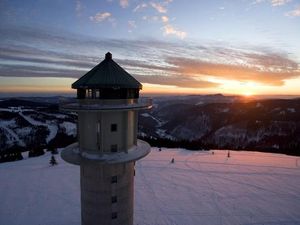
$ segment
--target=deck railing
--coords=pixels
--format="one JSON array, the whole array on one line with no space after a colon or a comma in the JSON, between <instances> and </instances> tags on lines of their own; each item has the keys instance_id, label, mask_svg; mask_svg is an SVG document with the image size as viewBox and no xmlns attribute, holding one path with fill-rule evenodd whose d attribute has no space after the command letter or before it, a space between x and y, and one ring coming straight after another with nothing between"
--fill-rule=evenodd
<instances>
[{"instance_id":1,"label":"deck railing","mask_svg":"<svg viewBox=\"0 0 300 225\"><path fill-rule=\"evenodd\" d=\"M152 106L152 99L150 98L128 99L82 99L60 98L59 103L60 109L62 110L71 111L92 110L118 110L139 109L144 109L151 108Z\"/></svg>"}]
</instances>

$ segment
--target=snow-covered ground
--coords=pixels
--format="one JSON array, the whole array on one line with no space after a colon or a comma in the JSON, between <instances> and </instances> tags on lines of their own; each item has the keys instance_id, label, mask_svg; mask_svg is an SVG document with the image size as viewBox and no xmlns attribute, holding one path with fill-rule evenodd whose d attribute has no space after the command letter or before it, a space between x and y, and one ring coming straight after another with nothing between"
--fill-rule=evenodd
<instances>
[{"instance_id":1,"label":"snow-covered ground","mask_svg":"<svg viewBox=\"0 0 300 225\"><path fill-rule=\"evenodd\" d=\"M227 151L194 152L178 149L162 149L162 152L153 147L150 155L136 163L135 190L135 225L257 225L300 225L300 157L296 157L274 154L251 152L235 152L231 151L230 158L227 158ZM23 224L38 225L80 225L80 202L79 167L65 163L57 154L56 158L59 164L53 167L49 166L50 154L39 157L27 159L20 161L0 164L0 225L19 225ZM170 162L173 157L176 163Z\"/></svg>"},{"instance_id":2,"label":"snow-covered ground","mask_svg":"<svg viewBox=\"0 0 300 225\"><path fill-rule=\"evenodd\" d=\"M76 124L71 122L66 122L66 121L62 123L59 126L64 129L65 129L65 131L67 135L75 137L77 133L77 128Z\"/></svg>"},{"instance_id":3,"label":"snow-covered ground","mask_svg":"<svg viewBox=\"0 0 300 225\"><path fill-rule=\"evenodd\" d=\"M2 128L5 132L8 138L8 143L6 144L10 145L16 142L21 146L25 146L25 144L19 137L10 127L10 126L14 126L16 122L14 119L5 121L0 119L0 128Z\"/></svg>"},{"instance_id":4,"label":"snow-covered ground","mask_svg":"<svg viewBox=\"0 0 300 225\"><path fill-rule=\"evenodd\" d=\"M52 121L47 121L47 123L43 123L39 121L34 120L34 119L29 116L25 115L21 112L19 112L20 117L21 116L31 124L35 126L44 126L48 128L49 132L48 137L47 135L46 142L48 143L53 139L54 139L57 134L58 128L56 124Z\"/></svg>"}]
</instances>

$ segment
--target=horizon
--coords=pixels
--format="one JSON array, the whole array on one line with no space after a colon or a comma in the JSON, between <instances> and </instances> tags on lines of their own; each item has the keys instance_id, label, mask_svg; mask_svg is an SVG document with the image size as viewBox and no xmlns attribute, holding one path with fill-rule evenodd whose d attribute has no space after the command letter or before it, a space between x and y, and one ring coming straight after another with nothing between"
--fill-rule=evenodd
<instances>
[{"instance_id":1,"label":"horizon","mask_svg":"<svg viewBox=\"0 0 300 225\"><path fill-rule=\"evenodd\" d=\"M253 95L249 96L234 94L224 94L220 93L204 94L188 94L168 93L140 93L140 97L148 97L152 98L165 97L182 97L203 96L213 96L220 95L226 97L238 97L242 99L249 100L258 100L277 99L296 99L300 98L300 94L298 95ZM58 98L62 97L71 98L76 98L76 93L33 93L27 92L29 93L0 93L0 100L17 98Z\"/></svg>"},{"instance_id":2,"label":"horizon","mask_svg":"<svg viewBox=\"0 0 300 225\"><path fill-rule=\"evenodd\" d=\"M299 96L300 76L300 31L299 27L300 17L300 0L270 0L222 1L201 2L194 0L187 4L182 1L174 0L144 1L135 0L77 1L62 2L58 0L47 2L30 0L25 2L20 0L12 1L5 1L0 2L0 49L0 96L7 95L29 94L45 95L59 93L72 94L71 84L103 60L106 52L111 52L115 61L122 67L143 84L142 94L161 95L174 95L209 94L220 93L226 95L257 96L274 96L283 95Z\"/></svg>"}]
</instances>

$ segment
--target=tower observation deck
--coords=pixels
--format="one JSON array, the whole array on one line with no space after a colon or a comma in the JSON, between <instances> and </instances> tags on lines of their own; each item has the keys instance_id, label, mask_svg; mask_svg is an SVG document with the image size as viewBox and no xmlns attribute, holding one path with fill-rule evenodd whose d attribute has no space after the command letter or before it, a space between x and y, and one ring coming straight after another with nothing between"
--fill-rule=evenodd
<instances>
[{"instance_id":1,"label":"tower observation deck","mask_svg":"<svg viewBox=\"0 0 300 225\"><path fill-rule=\"evenodd\" d=\"M134 167L135 161L147 155L150 151L150 147L148 143L137 139L137 134L138 110L151 108L152 104L151 99L143 98L139 99L139 92L143 86L133 77L122 68L112 59L112 55L109 52L105 54L105 59L82 77L72 84L72 88L77 89L77 99L64 101L59 102L61 110L70 111L74 111L78 113L78 142L66 147L61 153L62 158L68 162L80 166L81 204L81 211L82 225L110 225L114 224L133 225L133 219Z\"/></svg>"}]
</instances>

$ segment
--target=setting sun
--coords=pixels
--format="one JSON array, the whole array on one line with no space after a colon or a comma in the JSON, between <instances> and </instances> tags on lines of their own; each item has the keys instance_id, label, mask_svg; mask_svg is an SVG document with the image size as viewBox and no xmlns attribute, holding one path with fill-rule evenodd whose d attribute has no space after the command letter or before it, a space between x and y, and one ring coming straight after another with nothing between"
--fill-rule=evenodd
<instances>
[{"instance_id":1,"label":"setting sun","mask_svg":"<svg viewBox=\"0 0 300 225\"><path fill-rule=\"evenodd\" d=\"M251 92L245 92L241 94L244 95L242 96L249 97L253 95L253 93Z\"/></svg>"}]
</instances>

